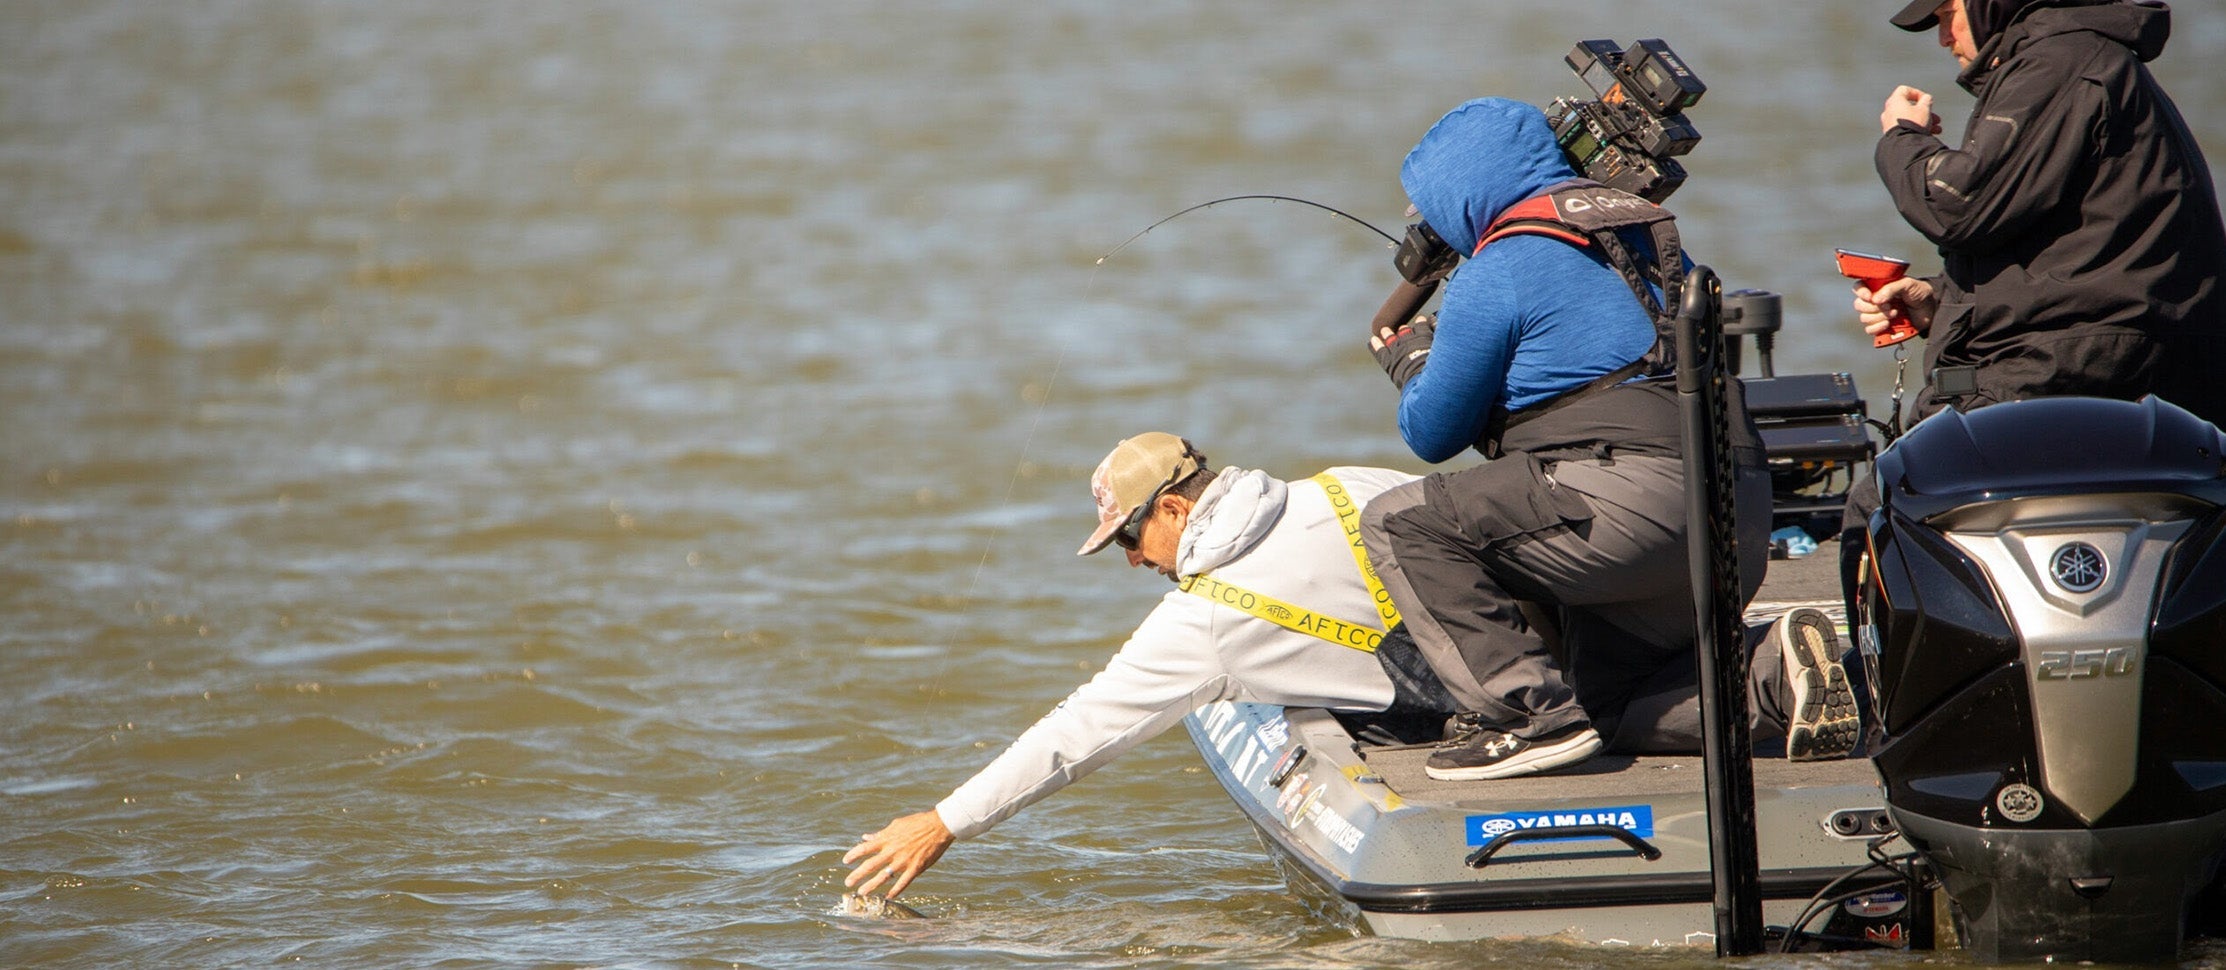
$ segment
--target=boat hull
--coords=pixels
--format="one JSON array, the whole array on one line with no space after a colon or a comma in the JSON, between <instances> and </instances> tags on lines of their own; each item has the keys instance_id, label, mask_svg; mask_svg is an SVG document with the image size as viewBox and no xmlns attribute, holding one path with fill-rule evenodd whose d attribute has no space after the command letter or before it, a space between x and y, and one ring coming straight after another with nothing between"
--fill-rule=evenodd
<instances>
[{"instance_id":1,"label":"boat hull","mask_svg":"<svg viewBox=\"0 0 2226 970\"><path fill-rule=\"evenodd\" d=\"M1345 726L1324 711L1225 701L1200 709L1185 722L1209 767L1271 847L1294 890L1322 901L1376 935L1432 940L1549 936L1606 945L1713 945L1715 922L1700 759L1600 756L1565 774L1490 782L1434 783L1420 772L1421 749L1359 755ZM1758 760L1757 800L1766 922L1790 926L1820 890L1868 863L1865 844L1889 826L1875 772L1863 761L1766 767ZM1875 891L1822 913L1809 926L1837 936L1890 944L1930 931L1929 908L1910 905L1897 875L1876 871L1854 877L1839 888ZM1601 827L1621 830L1659 854L1652 859ZM1479 867L1470 863L1493 839L1511 834Z\"/></svg>"}]
</instances>

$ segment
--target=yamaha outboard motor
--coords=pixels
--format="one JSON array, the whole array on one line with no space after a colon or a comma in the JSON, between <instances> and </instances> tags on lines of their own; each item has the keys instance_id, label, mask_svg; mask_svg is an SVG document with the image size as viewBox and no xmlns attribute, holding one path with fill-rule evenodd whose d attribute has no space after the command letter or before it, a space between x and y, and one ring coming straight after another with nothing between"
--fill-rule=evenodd
<instances>
[{"instance_id":1,"label":"yamaha outboard motor","mask_svg":"<svg viewBox=\"0 0 2226 970\"><path fill-rule=\"evenodd\" d=\"M1858 596L1857 631L1884 735L1874 756L1899 830L1932 864L1950 898L1962 944L1983 960L2171 961L2195 922L2213 920L2226 844L2226 436L2188 412L2152 397L2138 403L2086 398L2043 399L1938 413L1908 432L1876 460L1883 509L1869 523L1870 564Z\"/></svg>"}]
</instances>

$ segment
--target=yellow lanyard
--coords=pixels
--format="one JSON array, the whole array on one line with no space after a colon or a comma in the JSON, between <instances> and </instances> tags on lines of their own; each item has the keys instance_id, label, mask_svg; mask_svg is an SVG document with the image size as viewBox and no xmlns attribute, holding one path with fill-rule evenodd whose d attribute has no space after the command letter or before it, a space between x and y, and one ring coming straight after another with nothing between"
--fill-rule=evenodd
<instances>
[{"instance_id":1,"label":"yellow lanyard","mask_svg":"<svg viewBox=\"0 0 2226 970\"><path fill-rule=\"evenodd\" d=\"M1279 626L1358 650L1373 653L1383 638L1383 632L1311 611L1263 594L1221 581L1207 574L1198 574L1181 580L1178 585L1183 591L1232 607Z\"/></svg>"},{"instance_id":2,"label":"yellow lanyard","mask_svg":"<svg viewBox=\"0 0 2226 970\"><path fill-rule=\"evenodd\" d=\"M1324 471L1311 479L1323 488L1350 544L1350 548L1386 630L1398 624L1401 619L1396 607L1367 556L1361 534L1360 509L1338 480Z\"/></svg>"},{"instance_id":3,"label":"yellow lanyard","mask_svg":"<svg viewBox=\"0 0 2226 970\"><path fill-rule=\"evenodd\" d=\"M1384 632L1302 608L1270 596L1221 581L1205 573L1181 579L1179 589L1242 611L1276 625L1367 653L1376 651ZM1323 487L1351 545L1353 555L1387 629L1399 622L1399 614L1368 560L1360 535L1358 506L1334 477L1325 472L1312 479Z\"/></svg>"}]
</instances>

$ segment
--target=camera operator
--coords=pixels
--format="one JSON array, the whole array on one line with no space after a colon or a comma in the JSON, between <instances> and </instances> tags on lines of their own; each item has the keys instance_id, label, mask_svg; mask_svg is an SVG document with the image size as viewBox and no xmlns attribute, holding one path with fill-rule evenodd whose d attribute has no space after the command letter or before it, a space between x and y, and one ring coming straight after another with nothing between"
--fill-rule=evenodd
<instances>
[{"instance_id":1,"label":"camera operator","mask_svg":"<svg viewBox=\"0 0 2226 970\"><path fill-rule=\"evenodd\" d=\"M1687 268L1668 213L1645 199L1576 177L1541 110L1503 98L1468 101L1438 121L1403 161L1401 182L1421 219L1397 263L1421 302L1445 279L1439 312L1396 328L1372 323L1371 347L1400 391L1399 429L1418 457L1441 463L1474 446L1492 461L1388 489L1369 504L1361 522L1368 551L1423 655L1463 710L1425 766L1433 779L1464 780L1511 777L1583 761L1609 741L1628 751L1617 729L1627 706L1662 678L1692 677L1695 650L1679 414L1671 380L1668 346L1659 340ZM1762 578L1770 497L1758 443L1742 411L1735 428L1744 594L1750 596ZM1525 616L1525 605L1541 607L1558 621L1565 662ZM1853 736L1816 730L1821 708L1801 704L1809 736ZM1837 649L1793 643L1826 655L1821 662L1836 665ZM1625 734L1645 734L1654 725L1625 724ZM1461 253L1470 254L1458 273L1444 278ZM1803 750L1809 758L1845 752Z\"/></svg>"},{"instance_id":2,"label":"camera operator","mask_svg":"<svg viewBox=\"0 0 2226 970\"><path fill-rule=\"evenodd\" d=\"M1957 82L1978 97L1959 149L1944 145L1929 93L1899 86L1884 103L1874 160L1904 219L1940 248L1944 273L1857 291L1854 307L1874 336L1900 315L1927 336L1927 385L1914 402L1913 419L1951 405L1965 411L1996 402L2055 395L2089 395L2133 400L2152 392L2217 424L2226 418L2226 295L2219 286L2226 264L2226 236L2206 162L2174 104L2143 65L2160 54L2171 29L2164 3L2081 0L1915 0L1890 19L1906 31L1934 30L1962 67Z\"/></svg>"}]
</instances>

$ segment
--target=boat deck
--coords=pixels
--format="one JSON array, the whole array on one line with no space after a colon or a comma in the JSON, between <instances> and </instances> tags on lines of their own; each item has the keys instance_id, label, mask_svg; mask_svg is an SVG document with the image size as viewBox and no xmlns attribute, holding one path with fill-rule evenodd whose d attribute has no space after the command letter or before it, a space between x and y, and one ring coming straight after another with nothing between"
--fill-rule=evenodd
<instances>
[{"instance_id":1,"label":"boat deck","mask_svg":"<svg viewBox=\"0 0 2226 970\"><path fill-rule=\"evenodd\" d=\"M1845 635L1847 622L1839 575L1840 545L1836 539L1822 543L1807 557L1770 561L1764 582L1745 614L1748 624L1766 624L1786 611L1799 606L1810 606L1823 610L1837 622Z\"/></svg>"}]
</instances>

